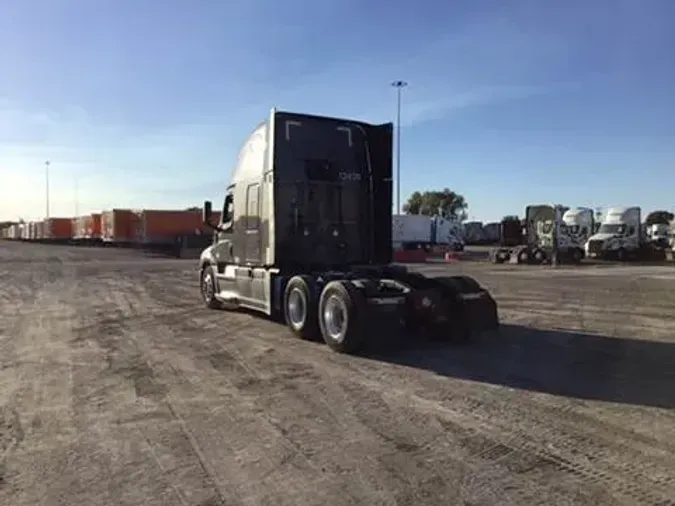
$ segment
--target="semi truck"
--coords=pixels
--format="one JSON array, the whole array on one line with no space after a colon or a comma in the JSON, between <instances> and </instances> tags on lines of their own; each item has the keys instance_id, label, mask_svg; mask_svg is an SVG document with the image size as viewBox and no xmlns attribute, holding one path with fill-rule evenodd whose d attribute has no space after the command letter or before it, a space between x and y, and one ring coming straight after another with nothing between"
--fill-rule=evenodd
<instances>
[{"instance_id":1,"label":"semi truck","mask_svg":"<svg viewBox=\"0 0 675 506\"><path fill-rule=\"evenodd\" d=\"M528 205L525 212L525 232L524 243L510 248L502 247L492 250L490 255L493 262L500 263L504 262L530 264L540 264L552 261L554 252L558 253L557 261L564 263L578 263L582 261L585 255L584 246L586 240L593 231L593 210L586 208L571 208L558 204Z\"/></svg>"},{"instance_id":2,"label":"semi truck","mask_svg":"<svg viewBox=\"0 0 675 506\"><path fill-rule=\"evenodd\" d=\"M623 261L630 259L642 259L648 256L653 250L648 243L646 234L643 228L641 220L641 208L637 206L631 207L615 207L607 209L602 218L598 232L590 237L585 245L586 254L589 258L608 259Z\"/></svg>"},{"instance_id":3,"label":"semi truck","mask_svg":"<svg viewBox=\"0 0 675 506\"><path fill-rule=\"evenodd\" d=\"M201 298L207 307L217 309L247 308L283 321L295 336L305 339L320 337L336 352L353 353L366 346L369 326L380 318L401 323L404 328L443 338L465 341L476 332L499 327L497 304L491 294L473 278L462 276L429 277L392 263L392 123L377 125L351 120L272 110L268 119L255 128L242 147L224 197L221 218L217 223L212 220L212 202L204 202L203 221L215 230L213 243L203 250L197 265Z\"/></svg>"}]
</instances>

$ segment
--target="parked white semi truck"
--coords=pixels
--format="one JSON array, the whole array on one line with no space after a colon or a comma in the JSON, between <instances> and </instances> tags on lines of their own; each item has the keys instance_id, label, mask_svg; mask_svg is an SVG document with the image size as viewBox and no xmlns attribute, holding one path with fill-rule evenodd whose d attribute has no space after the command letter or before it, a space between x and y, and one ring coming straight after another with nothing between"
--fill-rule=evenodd
<instances>
[{"instance_id":1,"label":"parked white semi truck","mask_svg":"<svg viewBox=\"0 0 675 506\"><path fill-rule=\"evenodd\" d=\"M491 256L493 261L497 263L509 262L514 263L546 263L552 259L554 248L554 240L557 245L558 261L565 262L579 263L584 257L584 243L593 230L594 217L593 210L586 208L577 208L571 209L566 206L551 204L531 205L526 208L526 244L521 245L510 248L498 248L492 251Z\"/></svg>"},{"instance_id":2,"label":"parked white semi truck","mask_svg":"<svg viewBox=\"0 0 675 506\"><path fill-rule=\"evenodd\" d=\"M595 214L593 209L582 207L577 207L568 210L562 215L563 229L563 235L570 237L570 242L584 253L585 244L593 234L595 229Z\"/></svg>"},{"instance_id":3,"label":"parked white semi truck","mask_svg":"<svg viewBox=\"0 0 675 506\"><path fill-rule=\"evenodd\" d=\"M646 239L646 235L643 231L641 219L641 207L634 206L632 207L621 207L609 208L604 215L597 233L591 236L585 245L586 255L590 258L624 260L643 257L649 249Z\"/></svg>"}]
</instances>

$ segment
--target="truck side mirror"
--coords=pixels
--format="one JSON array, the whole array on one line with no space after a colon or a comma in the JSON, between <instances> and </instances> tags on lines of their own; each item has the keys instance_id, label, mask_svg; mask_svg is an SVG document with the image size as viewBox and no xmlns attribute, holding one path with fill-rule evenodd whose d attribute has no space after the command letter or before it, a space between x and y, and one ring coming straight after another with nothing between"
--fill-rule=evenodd
<instances>
[{"instance_id":1,"label":"truck side mirror","mask_svg":"<svg viewBox=\"0 0 675 506\"><path fill-rule=\"evenodd\" d=\"M202 212L202 219L203 223L211 227L214 227L211 223L212 211L212 205L211 201L205 201L204 204Z\"/></svg>"}]
</instances>

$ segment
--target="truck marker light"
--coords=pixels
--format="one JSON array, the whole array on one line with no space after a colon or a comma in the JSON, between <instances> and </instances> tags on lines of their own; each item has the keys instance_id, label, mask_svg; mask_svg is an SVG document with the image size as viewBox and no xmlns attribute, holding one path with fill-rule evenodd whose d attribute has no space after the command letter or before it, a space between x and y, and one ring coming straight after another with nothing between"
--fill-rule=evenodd
<instances>
[{"instance_id":1,"label":"truck marker light","mask_svg":"<svg viewBox=\"0 0 675 506\"><path fill-rule=\"evenodd\" d=\"M348 137L348 142L349 148L353 146L352 136L352 132L350 128L342 126L337 128L338 131L346 132Z\"/></svg>"},{"instance_id":2,"label":"truck marker light","mask_svg":"<svg viewBox=\"0 0 675 506\"><path fill-rule=\"evenodd\" d=\"M290 141L290 127L293 126L298 126L298 127L302 126L302 122L289 120L285 122L285 137L286 141Z\"/></svg>"}]
</instances>

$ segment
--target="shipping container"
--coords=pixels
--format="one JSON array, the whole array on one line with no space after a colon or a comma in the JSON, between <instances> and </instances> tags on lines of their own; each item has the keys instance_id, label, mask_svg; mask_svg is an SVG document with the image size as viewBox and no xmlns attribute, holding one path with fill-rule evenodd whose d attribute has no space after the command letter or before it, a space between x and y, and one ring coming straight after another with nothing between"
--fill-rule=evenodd
<instances>
[{"instance_id":1,"label":"shipping container","mask_svg":"<svg viewBox=\"0 0 675 506\"><path fill-rule=\"evenodd\" d=\"M88 222L86 233L88 238L95 239L99 239L101 236L101 213L92 213Z\"/></svg>"},{"instance_id":2,"label":"shipping container","mask_svg":"<svg viewBox=\"0 0 675 506\"><path fill-rule=\"evenodd\" d=\"M86 223L87 215L83 216L80 216L75 219L75 223L73 229L73 237L77 239L81 239L85 238L86 234Z\"/></svg>"},{"instance_id":3,"label":"shipping container","mask_svg":"<svg viewBox=\"0 0 675 506\"><path fill-rule=\"evenodd\" d=\"M427 244L432 242L432 220L429 216L421 215L392 215L392 242L395 247L402 243L418 243Z\"/></svg>"},{"instance_id":4,"label":"shipping container","mask_svg":"<svg viewBox=\"0 0 675 506\"><path fill-rule=\"evenodd\" d=\"M44 239L44 221L40 221L36 223L36 240L40 240Z\"/></svg>"},{"instance_id":5,"label":"shipping container","mask_svg":"<svg viewBox=\"0 0 675 506\"><path fill-rule=\"evenodd\" d=\"M172 242L176 236L196 235L208 233L208 227L202 223L202 211L172 210L142 210L137 213L138 217L138 241L144 244L165 243ZM219 220L219 216L213 218Z\"/></svg>"},{"instance_id":6,"label":"shipping container","mask_svg":"<svg viewBox=\"0 0 675 506\"><path fill-rule=\"evenodd\" d=\"M499 242L501 234L501 222L491 222L483 225L483 237L484 241L490 244L496 244Z\"/></svg>"},{"instance_id":7,"label":"shipping container","mask_svg":"<svg viewBox=\"0 0 675 506\"><path fill-rule=\"evenodd\" d=\"M69 218L49 218L44 220L44 239L49 240L66 240L72 238L73 228L73 219Z\"/></svg>"},{"instance_id":8,"label":"shipping container","mask_svg":"<svg viewBox=\"0 0 675 506\"><path fill-rule=\"evenodd\" d=\"M137 215L131 209L113 209L101 212L101 238L107 242L112 242L127 243L135 240L136 232Z\"/></svg>"}]
</instances>

